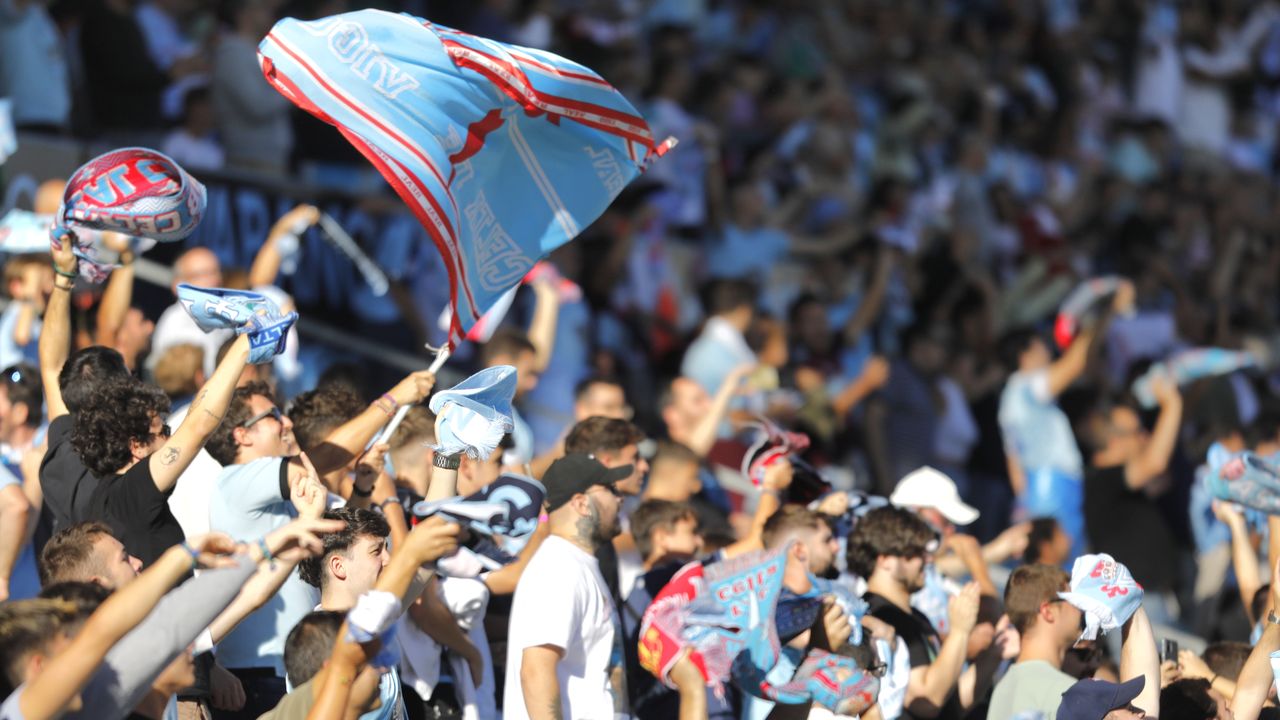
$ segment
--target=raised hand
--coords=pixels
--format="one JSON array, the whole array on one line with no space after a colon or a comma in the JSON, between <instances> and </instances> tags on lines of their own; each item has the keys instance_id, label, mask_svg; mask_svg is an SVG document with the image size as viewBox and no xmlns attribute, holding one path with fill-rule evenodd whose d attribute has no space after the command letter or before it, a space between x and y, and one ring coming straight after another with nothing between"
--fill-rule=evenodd
<instances>
[{"instance_id":1,"label":"raised hand","mask_svg":"<svg viewBox=\"0 0 1280 720\"><path fill-rule=\"evenodd\" d=\"M185 545L195 553L195 558L199 567L212 568L235 567L235 562L233 556L242 546L225 533L217 532L211 532L187 538Z\"/></svg>"},{"instance_id":2,"label":"raised hand","mask_svg":"<svg viewBox=\"0 0 1280 720\"><path fill-rule=\"evenodd\" d=\"M304 518L300 517L268 534L263 538L272 555L288 561L300 560L323 552L324 544L319 535L338 532L346 527L345 521L337 520ZM261 551L255 545L251 545L247 548L252 557L256 557Z\"/></svg>"},{"instance_id":3,"label":"raised hand","mask_svg":"<svg viewBox=\"0 0 1280 720\"><path fill-rule=\"evenodd\" d=\"M406 538L403 551L408 553L420 563L430 562L456 552L458 545L458 536L462 528L456 523L447 521L439 516L433 516L419 523Z\"/></svg>"},{"instance_id":4,"label":"raised hand","mask_svg":"<svg viewBox=\"0 0 1280 720\"><path fill-rule=\"evenodd\" d=\"M413 372L405 378L387 393L400 405L405 405L418 403L429 395L434 386L436 376L428 370Z\"/></svg>"},{"instance_id":5,"label":"raised hand","mask_svg":"<svg viewBox=\"0 0 1280 720\"><path fill-rule=\"evenodd\" d=\"M976 583L970 582L957 594L950 599L948 615L952 632L971 632L976 624L980 601L979 587Z\"/></svg>"},{"instance_id":6,"label":"raised hand","mask_svg":"<svg viewBox=\"0 0 1280 720\"><path fill-rule=\"evenodd\" d=\"M298 512L300 518L319 519L324 513L327 503L327 490L320 481L318 472L305 453L300 453L299 457L306 473L290 483L290 500Z\"/></svg>"}]
</instances>

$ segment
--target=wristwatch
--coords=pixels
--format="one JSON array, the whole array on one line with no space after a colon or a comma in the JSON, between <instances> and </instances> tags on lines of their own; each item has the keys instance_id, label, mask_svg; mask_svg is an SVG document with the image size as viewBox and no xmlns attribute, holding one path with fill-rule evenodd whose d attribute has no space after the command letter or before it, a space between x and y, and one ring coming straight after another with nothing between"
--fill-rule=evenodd
<instances>
[{"instance_id":1,"label":"wristwatch","mask_svg":"<svg viewBox=\"0 0 1280 720\"><path fill-rule=\"evenodd\" d=\"M352 497L359 497L363 498L367 497L371 497L373 493L373 489L371 488L367 490L362 490L357 486L353 485L352 492Z\"/></svg>"},{"instance_id":2,"label":"wristwatch","mask_svg":"<svg viewBox=\"0 0 1280 720\"><path fill-rule=\"evenodd\" d=\"M1280 618L1275 613L1274 609L1268 612L1267 621L1270 624L1280 625Z\"/></svg>"},{"instance_id":3,"label":"wristwatch","mask_svg":"<svg viewBox=\"0 0 1280 720\"><path fill-rule=\"evenodd\" d=\"M433 457L433 464L435 467L447 470L458 470L461 460L461 453L449 456L436 452Z\"/></svg>"}]
</instances>

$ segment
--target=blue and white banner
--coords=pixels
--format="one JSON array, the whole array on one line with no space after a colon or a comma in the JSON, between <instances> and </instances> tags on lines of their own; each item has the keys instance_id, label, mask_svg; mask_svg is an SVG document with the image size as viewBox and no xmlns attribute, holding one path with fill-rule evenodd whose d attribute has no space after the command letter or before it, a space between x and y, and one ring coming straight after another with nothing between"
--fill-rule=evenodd
<instances>
[{"instance_id":1,"label":"blue and white banner","mask_svg":"<svg viewBox=\"0 0 1280 720\"><path fill-rule=\"evenodd\" d=\"M591 70L553 54L491 41L404 14L365 10L307 22L290 19L280 21L260 44L259 60L267 80L297 105L334 126L380 171L431 235L449 270L453 319L449 337L451 347L462 340L473 325L542 258L591 224L646 164L669 149L673 141L655 142L645 121L615 89Z\"/></svg>"}]
</instances>

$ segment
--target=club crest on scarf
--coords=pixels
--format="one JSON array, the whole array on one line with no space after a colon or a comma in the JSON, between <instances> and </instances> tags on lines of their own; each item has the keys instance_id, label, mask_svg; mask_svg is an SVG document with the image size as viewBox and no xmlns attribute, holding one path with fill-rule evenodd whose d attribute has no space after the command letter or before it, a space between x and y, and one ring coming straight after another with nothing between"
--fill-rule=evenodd
<instances>
[{"instance_id":1,"label":"club crest on scarf","mask_svg":"<svg viewBox=\"0 0 1280 720\"><path fill-rule=\"evenodd\" d=\"M631 180L675 141L655 142L644 119L611 85L589 69L548 52L499 43L406 15L365 9L306 23L289 18L278 23L260 44L259 60L267 80L295 104L334 126L382 173L431 236L450 274L452 317L448 341L455 346L491 307L542 258L593 222Z\"/></svg>"}]
</instances>

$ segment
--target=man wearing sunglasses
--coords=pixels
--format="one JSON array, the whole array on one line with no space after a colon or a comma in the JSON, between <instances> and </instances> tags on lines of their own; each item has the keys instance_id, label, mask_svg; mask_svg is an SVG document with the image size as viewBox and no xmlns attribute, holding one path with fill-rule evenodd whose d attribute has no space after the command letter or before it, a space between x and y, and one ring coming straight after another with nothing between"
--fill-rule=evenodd
<instances>
[{"instance_id":1,"label":"man wearing sunglasses","mask_svg":"<svg viewBox=\"0 0 1280 720\"><path fill-rule=\"evenodd\" d=\"M259 537L291 521L298 513L290 498L309 477L293 434L293 424L276 403L270 387L261 381L250 381L236 389L225 414L226 418L210 439L206 449L223 467L210 498L209 517L211 526L237 537ZM278 593L259 610L248 617L218 645L219 662L239 678L248 698L243 709L235 713L219 713L219 720L254 719L274 707L285 693L283 654L285 641L292 627L313 609L319 599L315 590L294 574L285 582ZM341 494L341 471L358 456L401 405L418 403L428 396L434 384L433 374L423 371L408 376L349 421L330 431L307 455L329 492ZM352 487L350 499L353 505L366 504L373 491Z\"/></svg>"},{"instance_id":2,"label":"man wearing sunglasses","mask_svg":"<svg viewBox=\"0 0 1280 720\"><path fill-rule=\"evenodd\" d=\"M510 618L503 715L509 720L532 718L606 718L614 716L614 699L609 680L615 644L616 609L594 554L598 547L611 542L619 531L618 518L622 497L615 484L631 476L633 469L630 465L609 468L584 454L569 454L553 463L543 476L550 533L529 562L514 595Z\"/></svg>"},{"instance_id":3,"label":"man wearing sunglasses","mask_svg":"<svg viewBox=\"0 0 1280 720\"><path fill-rule=\"evenodd\" d=\"M1019 657L995 687L987 717L992 720L1008 718L1023 712L1036 711L1052 718L1057 711L1063 695L1077 680L1062 671L1063 659L1079 638L1083 629L1084 615L1079 609L1059 598L1058 593L1067 590L1070 577L1062 568L1044 564L1022 565L1011 574L1004 595L1006 611L1021 640Z\"/></svg>"}]
</instances>

